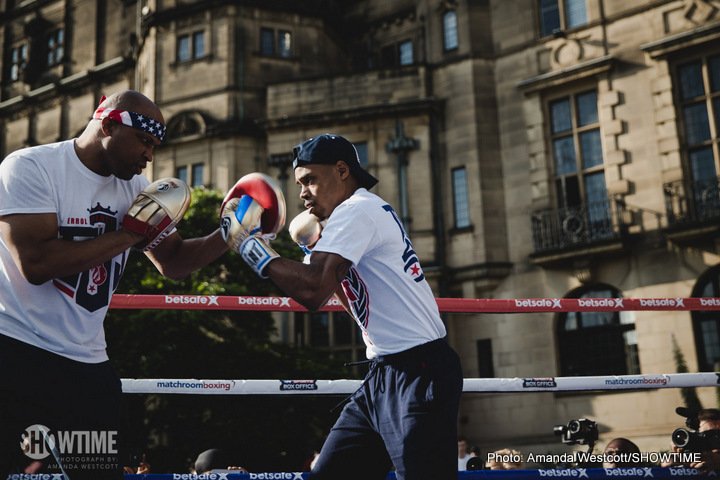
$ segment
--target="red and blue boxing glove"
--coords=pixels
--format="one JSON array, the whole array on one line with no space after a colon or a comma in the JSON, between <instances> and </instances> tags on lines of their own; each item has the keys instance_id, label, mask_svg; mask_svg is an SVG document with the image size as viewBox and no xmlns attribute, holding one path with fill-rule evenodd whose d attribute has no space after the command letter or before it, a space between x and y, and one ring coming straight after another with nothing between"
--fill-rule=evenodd
<instances>
[{"instance_id":1,"label":"red and blue boxing glove","mask_svg":"<svg viewBox=\"0 0 720 480\"><path fill-rule=\"evenodd\" d=\"M267 264L280 256L269 246L269 240L274 239L285 223L285 200L281 190L274 179L262 173L252 173L242 177L230 190L224 199L221 209L221 232L224 240L233 251L240 254L245 262L262 278L267 278L263 271Z\"/></svg>"}]
</instances>

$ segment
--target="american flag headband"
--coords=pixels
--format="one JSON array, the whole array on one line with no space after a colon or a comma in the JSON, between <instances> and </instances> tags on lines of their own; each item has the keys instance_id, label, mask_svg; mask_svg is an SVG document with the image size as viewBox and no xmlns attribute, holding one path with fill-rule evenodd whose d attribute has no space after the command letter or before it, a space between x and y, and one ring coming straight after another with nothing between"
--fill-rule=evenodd
<instances>
[{"instance_id":1,"label":"american flag headband","mask_svg":"<svg viewBox=\"0 0 720 480\"><path fill-rule=\"evenodd\" d=\"M166 133L166 126L162 123L151 118L151 117L139 114L135 112L117 109L98 107L93 115L93 119L97 119L101 120L107 117L121 124L141 130L154 136L161 142L163 141Z\"/></svg>"}]
</instances>

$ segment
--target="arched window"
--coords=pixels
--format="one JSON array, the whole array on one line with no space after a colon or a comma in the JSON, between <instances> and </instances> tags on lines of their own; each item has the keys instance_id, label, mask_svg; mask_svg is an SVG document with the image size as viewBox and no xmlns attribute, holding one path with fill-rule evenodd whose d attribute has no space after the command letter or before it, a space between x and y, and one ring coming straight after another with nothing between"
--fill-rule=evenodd
<instances>
[{"instance_id":1,"label":"arched window","mask_svg":"<svg viewBox=\"0 0 720 480\"><path fill-rule=\"evenodd\" d=\"M720 311L692 311L692 317L695 342L698 359L698 367L700 371L715 371L715 366L720 360ZM720 265L709 269L700 276L693 289L692 297L720 297Z\"/></svg>"},{"instance_id":2,"label":"arched window","mask_svg":"<svg viewBox=\"0 0 720 480\"><path fill-rule=\"evenodd\" d=\"M637 348L637 340L633 312L569 312L558 315L557 334L559 357L560 376L583 376L635 374L640 372ZM615 287L604 284L597 284L590 286L584 286L568 293L565 298L622 298L621 292Z\"/></svg>"}]
</instances>

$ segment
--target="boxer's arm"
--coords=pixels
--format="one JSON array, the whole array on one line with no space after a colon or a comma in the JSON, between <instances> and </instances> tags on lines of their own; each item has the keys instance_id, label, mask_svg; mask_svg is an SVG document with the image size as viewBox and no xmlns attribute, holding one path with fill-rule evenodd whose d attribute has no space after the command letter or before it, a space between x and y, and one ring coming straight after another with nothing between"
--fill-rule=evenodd
<instances>
[{"instance_id":1,"label":"boxer's arm","mask_svg":"<svg viewBox=\"0 0 720 480\"><path fill-rule=\"evenodd\" d=\"M170 235L152 250L145 252L147 257L151 260L161 274L166 277L176 280L182 279L194 271L204 267L221 256L227 251L228 247L221 234L220 228L205 237L183 239L177 231Z\"/></svg>"},{"instance_id":2,"label":"boxer's arm","mask_svg":"<svg viewBox=\"0 0 720 480\"><path fill-rule=\"evenodd\" d=\"M57 214L53 213L44 214L13 214L0 217L0 234L21 273L32 284L39 285L52 279L80 273L101 264L128 249L142 239L141 235L125 230L106 233L96 238L78 242L58 238Z\"/></svg>"},{"instance_id":3,"label":"boxer's arm","mask_svg":"<svg viewBox=\"0 0 720 480\"><path fill-rule=\"evenodd\" d=\"M345 277L352 263L339 255L325 252L314 252L310 259L310 263L306 264L283 258L278 258L270 262L265 268L264 273L286 294L310 310L315 311L322 307L338 289L341 282Z\"/></svg>"}]
</instances>

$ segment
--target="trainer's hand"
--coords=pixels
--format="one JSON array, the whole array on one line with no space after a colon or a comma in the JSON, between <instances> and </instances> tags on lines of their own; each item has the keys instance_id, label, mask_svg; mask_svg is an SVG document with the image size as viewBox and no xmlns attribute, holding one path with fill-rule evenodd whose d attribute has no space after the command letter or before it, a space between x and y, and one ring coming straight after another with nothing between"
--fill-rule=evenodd
<instances>
[{"instance_id":1,"label":"trainer's hand","mask_svg":"<svg viewBox=\"0 0 720 480\"><path fill-rule=\"evenodd\" d=\"M244 195L239 198L234 198L230 200L224 205L221 217L221 233L223 238L231 250L239 253L242 243L250 236L261 233L261 218L264 210L257 201L248 195Z\"/></svg>"},{"instance_id":2,"label":"trainer's hand","mask_svg":"<svg viewBox=\"0 0 720 480\"><path fill-rule=\"evenodd\" d=\"M174 178L164 178L151 183L137 196L124 218L122 224L122 229L142 235L143 239L134 247L146 251L155 248L172 230L183 217L189 206L191 198L191 190L184 181Z\"/></svg>"},{"instance_id":3,"label":"trainer's hand","mask_svg":"<svg viewBox=\"0 0 720 480\"><path fill-rule=\"evenodd\" d=\"M288 228L291 238L298 244L305 254L309 254L321 236L323 225L319 218L315 215L311 214L309 210L304 210L292 220Z\"/></svg>"},{"instance_id":4,"label":"trainer's hand","mask_svg":"<svg viewBox=\"0 0 720 480\"><path fill-rule=\"evenodd\" d=\"M270 246L266 239L258 236L249 236L241 244L239 252L244 261L262 278L269 278L263 272L266 266L274 259L279 258L279 254L273 249Z\"/></svg>"}]
</instances>

